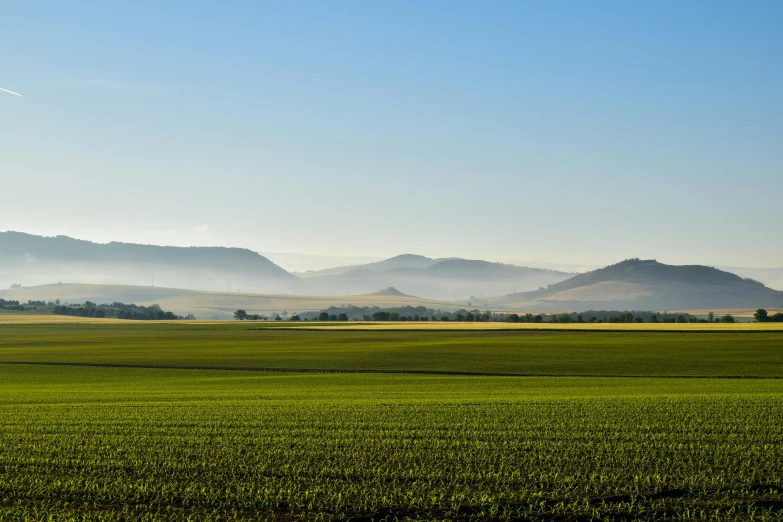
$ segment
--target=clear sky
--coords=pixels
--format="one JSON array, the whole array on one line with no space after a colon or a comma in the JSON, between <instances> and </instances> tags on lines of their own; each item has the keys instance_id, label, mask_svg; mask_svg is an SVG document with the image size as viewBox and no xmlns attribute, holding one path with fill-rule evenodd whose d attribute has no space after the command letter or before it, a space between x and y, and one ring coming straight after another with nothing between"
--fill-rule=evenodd
<instances>
[{"instance_id":1,"label":"clear sky","mask_svg":"<svg viewBox=\"0 0 783 522\"><path fill-rule=\"evenodd\" d=\"M23 95L0 94L0 228L104 241L241 246L264 252L295 252L311 255L380 257L403 254L600 265L631 257L656 258L665 262L764 267L783 266L783 1L738 1L437 1L225 2L136 0L132 2L5 0L0 15L0 87Z\"/></svg>"}]
</instances>

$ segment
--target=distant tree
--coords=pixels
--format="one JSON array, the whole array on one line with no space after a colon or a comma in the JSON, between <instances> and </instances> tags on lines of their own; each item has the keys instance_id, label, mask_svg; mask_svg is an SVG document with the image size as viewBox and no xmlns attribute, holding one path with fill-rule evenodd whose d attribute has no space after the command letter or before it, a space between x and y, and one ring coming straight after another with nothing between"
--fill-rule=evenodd
<instances>
[{"instance_id":1,"label":"distant tree","mask_svg":"<svg viewBox=\"0 0 783 522\"><path fill-rule=\"evenodd\" d=\"M338 321L348 321L348 317L347 314L343 313L340 313L338 316Z\"/></svg>"},{"instance_id":2,"label":"distant tree","mask_svg":"<svg viewBox=\"0 0 783 522\"><path fill-rule=\"evenodd\" d=\"M274 319L276 321L280 321L282 320L280 315L278 314L277 313Z\"/></svg>"},{"instance_id":3,"label":"distant tree","mask_svg":"<svg viewBox=\"0 0 783 522\"><path fill-rule=\"evenodd\" d=\"M650 323L658 323L659 321L657 315L653 314L650 319Z\"/></svg>"},{"instance_id":4,"label":"distant tree","mask_svg":"<svg viewBox=\"0 0 783 522\"><path fill-rule=\"evenodd\" d=\"M288 314L288 312L286 311L282 311L280 315L284 317L286 317Z\"/></svg>"},{"instance_id":5,"label":"distant tree","mask_svg":"<svg viewBox=\"0 0 783 522\"><path fill-rule=\"evenodd\" d=\"M291 316L289 320L292 321L300 321L300 317L297 315L295 314Z\"/></svg>"},{"instance_id":6,"label":"distant tree","mask_svg":"<svg viewBox=\"0 0 783 522\"><path fill-rule=\"evenodd\" d=\"M720 320L721 323L734 323L736 322L735 318L731 315L730 314L726 314L721 317Z\"/></svg>"},{"instance_id":7,"label":"distant tree","mask_svg":"<svg viewBox=\"0 0 783 522\"><path fill-rule=\"evenodd\" d=\"M506 321L509 322L514 323L518 323L520 322L520 318L518 314L514 313L513 313L508 316L507 315Z\"/></svg>"},{"instance_id":8,"label":"distant tree","mask_svg":"<svg viewBox=\"0 0 783 522\"><path fill-rule=\"evenodd\" d=\"M778 312L769 317L769 321L774 322L783 322L783 312Z\"/></svg>"},{"instance_id":9,"label":"distant tree","mask_svg":"<svg viewBox=\"0 0 783 522\"><path fill-rule=\"evenodd\" d=\"M194 320L197 318L193 315L195 314L189 313L191 314L187 314L184 318L187 320Z\"/></svg>"},{"instance_id":10,"label":"distant tree","mask_svg":"<svg viewBox=\"0 0 783 522\"><path fill-rule=\"evenodd\" d=\"M329 314L326 312L321 312L318 317L319 321L328 321L329 319Z\"/></svg>"},{"instance_id":11,"label":"distant tree","mask_svg":"<svg viewBox=\"0 0 783 522\"><path fill-rule=\"evenodd\" d=\"M756 310L754 317L755 318L757 322L767 322L769 319L769 315L766 309L761 309L761 308Z\"/></svg>"},{"instance_id":12,"label":"distant tree","mask_svg":"<svg viewBox=\"0 0 783 522\"><path fill-rule=\"evenodd\" d=\"M242 321L247 319L248 315L246 311L241 309L240 309L236 311L235 311L233 315L234 319Z\"/></svg>"},{"instance_id":13,"label":"distant tree","mask_svg":"<svg viewBox=\"0 0 783 522\"><path fill-rule=\"evenodd\" d=\"M707 321L711 323L714 322L715 322L715 316L713 312L711 310L708 314L707 319Z\"/></svg>"}]
</instances>

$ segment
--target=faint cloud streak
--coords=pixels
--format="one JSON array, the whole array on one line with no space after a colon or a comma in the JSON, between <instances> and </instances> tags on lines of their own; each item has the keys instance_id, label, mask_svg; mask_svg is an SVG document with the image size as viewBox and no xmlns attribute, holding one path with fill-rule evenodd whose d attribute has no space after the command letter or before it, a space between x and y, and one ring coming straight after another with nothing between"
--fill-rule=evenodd
<instances>
[{"instance_id":1,"label":"faint cloud streak","mask_svg":"<svg viewBox=\"0 0 783 522\"><path fill-rule=\"evenodd\" d=\"M20 97L22 97L22 95L13 91L8 90L3 88L0 88L0 92L1 91Z\"/></svg>"}]
</instances>

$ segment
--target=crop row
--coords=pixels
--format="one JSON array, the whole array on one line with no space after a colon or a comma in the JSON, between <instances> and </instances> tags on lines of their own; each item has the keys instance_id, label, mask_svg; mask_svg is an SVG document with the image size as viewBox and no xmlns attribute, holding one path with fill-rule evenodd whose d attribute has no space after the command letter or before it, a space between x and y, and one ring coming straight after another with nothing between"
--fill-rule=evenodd
<instances>
[{"instance_id":1,"label":"crop row","mask_svg":"<svg viewBox=\"0 0 783 522\"><path fill-rule=\"evenodd\" d=\"M195 402L0 406L0 520L249 520L514 519L551 520L558 519L651 520L686 518L774 520L783 516L783 398L772 395L747 397L567 399L500 403L448 404L357 404L312 400L286 403L258 400L229 403Z\"/></svg>"}]
</instances>

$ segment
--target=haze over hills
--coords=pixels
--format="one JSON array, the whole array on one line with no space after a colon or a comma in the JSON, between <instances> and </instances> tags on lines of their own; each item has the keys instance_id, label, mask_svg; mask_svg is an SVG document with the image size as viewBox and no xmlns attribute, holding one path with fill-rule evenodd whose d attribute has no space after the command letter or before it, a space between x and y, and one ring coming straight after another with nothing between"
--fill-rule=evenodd
<instances>
[{"instance_id":1,"label":"haze over hills","mask_svg":"<svg viewBox=\"0 0 783 522\"><path fill-rule=\"evenodd\" d=\"M711 267L698 265L682 266L665 265L654 260L630 259L604 268L577 275L565 281L551 285L541 290L493 297L485 300L487 304L525 309L548 310L626 309L649 310L724 309L735 308L776 307L783 306L783 292L771 289L756 281Z\"/></svg>"},{"instance_id":2,"label":"haze over hills","mask_svg":"<svg viewBox=\"0 0 783 522\"><path fill-rule=\"evenodd\" d=\"M55 282L153 286L215 291L240 290L248 293L314 295L350 295L371 293L383 288L394 287L404 294L442 300L467 300L472 295L487 295L516 290L530 290L568 278L568 273L475 260L453 259L435 259L407 254L372 263L343 267L307 274L302 280L257 253L246 249L217 247L182 247L142 245L115 242L102 244L70 238L65 236L45 237L16 232L0 233L0 288L11 284L32 285L50 284Z\"/></svg>"},{"instance_id":3,"label":"haze over hills","mask_svg":"<svg viewBox=\"0 0 783 522\"><path fill-rule=\"evenodd\" d=\"M11 284L34 285L53 283L57 281L111 284L155 285L182 288L220 290L239 287L250 291L277 292L291 291L300 282L297 278L257 253L246 249L217 247L179 247L131 244L114 242L103 244L75 239L65 236L45 237L16 232L2 232L0 236L0 283L5 287Z\"/></svg>"},{"instance_id":4,"label":"haze over hills","mask_svg":"<svg viewBox=\"0 0 783 522\"><path fill-rule=\"evenodd\" d=\"M47 302L57 300L70 303L81 303L89 301L99 304L121 302L147 306L158 303L163 309L182 315L193 314L199 319L231 319L236 309L243 309L250 313L265 315L272 317L276 314L287 316L307 311L317 311L328 308L352 305L362 307L380 307L423 306L428 308L452 311L464 308L462 304L408 296L392 288L365 295L321 296L262 294L230 292L216 292L157 287L125 285L69 284L62 283L0 290L0 298L10 300Z\"/></svg>"},{"instance_id":5,"label":"haze over hills","mask_svg":"<svg viewBox=\"0 0 783 522\"><path fill-rule=\"evenodd\" d=\"M716 267L722 270L738 275L744 278L750 278L761 282L772 289L783 291L783 268L757 268L735 267Z\"/></svg>"},{"instance_id":6,"label":"haze over hills","mask_svg":"<svg viewBox=\"0 0 783 522\"><path fill-rule=\"evenodd\" d=\"M343 274L357 270L368 270L378 272L403 268L427 268L441 260L413 254L403 254L383 260L362 264L341 266L315 271L295 272L296 275L302 278L320 277L330 275L338 275Z\"/></svg>"},{"instance_id":7,"label":"haze over hills","mask_svg":"<svg viewBox=\"0 0 783 522\"><path fill-rule=\"evenodd\" d=\"M382 261L361 265L349 266L302 274L305 285L313 294L366 294L383 287L393 287L406 294L422 296L444 300L466 300L474 296L488 295L517 290L531 290L567 279L572 274L551 270L518 266L485 261L454 258L434 259L417 255L405 254Z\"/></svg>"},{"instance_id":8,"label":"haze over hills","mask_svg":"<svg viewBox=\"0 0 783 522\"><path fill-rule=\"evenodd\" d=\"M634 259L574 276L565 272L460 258L431 258L419 255L405 254L374 262L294 275L255 252L243 248L154 246L112 242L101 244L62 236L44 237L16 232L0 233L0 288L16 284L25 286L50 285L57 282L102 284L121 289L134 285L147 289L141 294L152 295L151 286L185 289L177 292L202 291L271 295L286 294L301 296L369 296L435 300L441 302L461 302L465 305L513 308L523 310L645 309L682 309L772 307L783 306L783 293L769 288L758 282L707 266L670 266L655 261ZM116 300L128 302L137 292L115 294ZM770 277L775 271L763 271Z\"/></svg>"}]
</instances>

